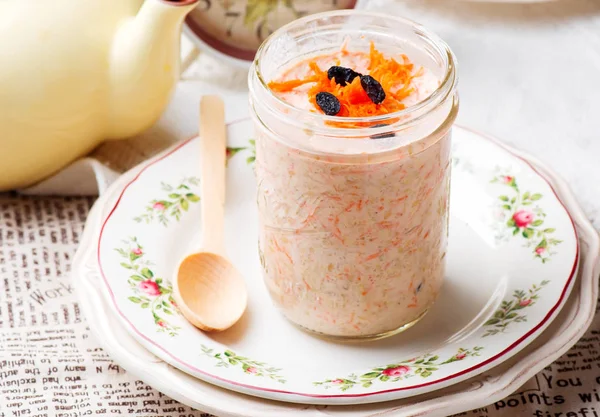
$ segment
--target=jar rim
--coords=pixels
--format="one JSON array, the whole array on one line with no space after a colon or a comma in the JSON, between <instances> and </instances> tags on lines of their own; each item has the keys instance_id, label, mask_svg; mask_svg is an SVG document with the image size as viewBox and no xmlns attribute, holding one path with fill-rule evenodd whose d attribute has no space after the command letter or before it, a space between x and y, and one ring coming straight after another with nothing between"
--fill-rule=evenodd
<instances>
[{"instance_id":1,"label":"jar rim","mask_svg":"<svg viewBox=\"0 0 600 417\"><path fill-rule=\"evenodd\" d=\"M281 27L271 34L261 45L257 51L250 73L250 77L255 76L259 83L260 88L266 91L270 99L274 99L286 112L292 118L294 112L318 123L335 123L335 127L323 130L351 129L356 131L356 125L365 124L381 123L392 119L397 121L405 119L409 115L418 113L430 107L436 108L436 104L444 103L446 97L454 92L457 82L456 59L448 44L433 32L417 22L403 17L387 15L382 13L359 10L335 10L306 16L291 22ZM381 115L358 117L352 117L330 116L305 110L292 105L278 96L268 87L268 83L260 69L260 62L269 44L280 35L293 28L304 26L309 22L334 17L343 17L346 16L364 16L387 21L395 21L409 26L414 30L419 32L437 48L440 55L444 60L445 68L444 75L436 89L422 101L398 111ZM392 123L398 128L405 123ZM417 121L420 117L411 119L410 123ZM338 127L347 124L354 127ZM250 83L251 91L253 88L252 83Z\"/></svg>"}]
</instances>

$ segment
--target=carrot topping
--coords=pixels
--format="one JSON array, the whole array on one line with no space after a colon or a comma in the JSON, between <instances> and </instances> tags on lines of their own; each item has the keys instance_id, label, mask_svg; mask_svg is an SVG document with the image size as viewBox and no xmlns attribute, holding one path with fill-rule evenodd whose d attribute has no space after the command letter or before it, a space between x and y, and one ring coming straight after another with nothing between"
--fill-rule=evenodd
<instances>
[{"instance_id":1,"label":"carrot topping","mask_svg":"<svg viewBox=\"0 0 600 417\"><path fill-rule=\"evenodd\" d=\"M406 56L402 55L402 63L385 56L375 48L373 41L368 55L369 61L369 75L379 82L385 93L385 98L380 104L375 104L369 97L361 84L360 76L355 78L344 86L337 84L335 78L329 79L327 71L322 69L313 61L308 62L311 73L303 79L297 79L280 82L275 81L269 83L269 88L274 92L284 93L289 92L298 87L309 83L313 84L308 91L309 101L314 105L315 109L320 109L317 103L317 94L325 92L333 95L339 100L340 110L336 115L340 117L363 117L388 114L404 109L405 105L401 102L412 93L411 83L413 78L423 74L422 68L413 73L414 66ZM344 48L341 53L348 53Z\"/></svg>"},{"instance_id":2,"label":"carrot topping","mask_svg":"<svg viewBox=\"0 0 600 417\"><path fill-rule=\"evenodd\" d=\"M314 82L316 81L316 77L310 77L303 80L292 80L280 82L269 82L269 86L273 91L284 92L288 92L298 87L307 83Z\"/></svg>"}]
</instances>

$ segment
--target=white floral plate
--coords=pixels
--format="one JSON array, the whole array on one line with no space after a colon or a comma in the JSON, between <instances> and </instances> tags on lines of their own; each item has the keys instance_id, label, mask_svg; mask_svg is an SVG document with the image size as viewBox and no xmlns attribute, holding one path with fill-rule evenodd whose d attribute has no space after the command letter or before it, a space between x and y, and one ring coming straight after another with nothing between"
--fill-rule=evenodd
<instances>
[{"instance_id":1,"label":"white floral plate","mask_svg":"<svg viewBox=\"0 0 600 417\"><path fill-rule=\"evenodd\" d=\"M280 402L244 395L215 386L193 377L166 363L149 352L131 336L102 292L102 281L97 262L97 237L103 220L114 205L122 189L145 165L138 166L119 178L96 203L89 214L79 248L73 260L73 279L87 322L98 341L111 357L131 374L178 401L196 409L223 417L361 417L446 416L494 403L515 391L546 366L560 357L583 336L594 318L600 272L600 240L598 234L588 220L564 181L537 160L516 150L510 150L516 155L529 161L549 182L566 206L576 223L580 244L580 265L573 290L563 308L546 330L518 354L485 372L461 382L440 390L399 400L354 406L311 405ZM455 136L460 136L464 130L458 129Z\"/></svg>"},{"instance_id":2,"label":"white floral plate","mask_svg":"<svg viewBox=\"0 0 600 417\"><path fill-rule=\"evenodd\" d=\"M394 338L366 344L339 344L322 340L297 330L275 311L263 286L256 246L257 235L252 168L252 147L248 140L251 125L245 120L229 125L231 156L228 164L227 237L230 258L246 276L250 293L249 309L241 323L226 333L210 335L198 331L179 316L171 298L169 280L179 260L199 239L199 209L196 180L198 143L191 139L144 167L125 187L103 224L98 243L98 261L109 303L130 333L151 352L172 365L196 377L233 390L270 399L317 404L350 404L386 401L424 393L462 381L503 362L523 348L547 327L565 302L574 281L579 255L576 232L570 216L545 179L528 163L478 135L459 128L455 136L452 211L447 279L441 298L419 325Z\"/></svg>"}]
</instances>

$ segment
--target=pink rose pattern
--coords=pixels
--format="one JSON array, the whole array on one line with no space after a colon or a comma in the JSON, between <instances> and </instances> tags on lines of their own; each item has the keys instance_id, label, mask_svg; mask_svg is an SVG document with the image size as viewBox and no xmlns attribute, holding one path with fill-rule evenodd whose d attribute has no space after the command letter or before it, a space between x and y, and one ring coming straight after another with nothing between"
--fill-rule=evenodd
<instances>
[{"instance_id":1,"label":"pink rose pattern","mask_svg":"<svg viewBox=\"0 0 600 417\"><path fill-rule=\"evenodd\" d=\"M539 297L539 293L543 287L547 285L550 281L544 280L538 285L533 285L528 291L518 290L514 291L512 298L508 300L503 301L498 309L494 312L493 316L484 323L485 330L483 337L491 336L505 332L508 327L513 323L518 323L526 321L526 315L522 314L522 309L532 307Z\"/></svg>"},{"instance_id":2,"label":"pink rose pattern","mask_svg":"<svg viewBox=\"0 0 600 417\"><path fill-rule=\"evenodd\" d=\"M402 376L410 371L410 367L402 365L397 367L391 368L387 368L382 371L383 376L384 375L396 377Z\"/></svg>"},{"instance_id":3,"label":"pink rose pattern","mask_svg":"<svg viewBox=\"0 0 600 417\"><path fill-rule=\"evenodd\" d=\"M525 228L527 227L533 222L534 218L534 214L531 212L521 209L523 210L519 210L513 214L512 218L517 228Z\"/></svg>"},{"instance_id":4,"label":"pink rose pattern","mask_svg":"<svg viewBox=\"0 0 600 417\"><path fill-rule=\"evenodd\" d=\"M427 354L417 358L414 358L397 363L373 369L359 376L353 374L345 378L340 378L330 379L312 383L316 386L322 386L327 389L334 387L343 391L348 390L358 385L367 388L371 387L375 383L391 383L418 376L422 378L428 378L442 366L455 362L460 361L472 356L479 356L484 347L476 346L470 349L459 348L456 354L444 361L440 361L439 356L432 354Z\"/></svg>"},{"instance_id":5,"label":"pink rose pattern","mask_svg":"<svg viewBox=\"0 0 600 417\"><path fill-rule=\"evenodd\" d=\"M232 351L228 350L221 352L215 352L215 350L204 345L201 345L202 353L216 361L215 366L228 368L231 367L240 367L244 373L257 377L265 377L283 384L287 382L279 373L282 369L271 367L263 362L256 361L239 355Z\"/></svg>"},{"instance_id":6,"label":"pink rose pattern","mask_svg":"<svg viewBox=\"0 0 600 417\"><path fill-rule=\"evenodd\" d=\"M546 215L542 209L536 202L543 198L542 194L527 192L521 193L515 177L510 175L498 175L491 182L498 183L510 187L511 193L507 195L501 195L498 197L499 201L499 205L502 211L501 221L505 221L508 229L512 231L513 236L520 235L526 239L526 248L531 246L534 258L541 260L542 264L548 262L553 254L552 248L562 242L550 236L555 232L555 229L544 226L546 219Z\"/></svg>"},{"instance_id":7,"label":"pink rose pattern","mask_svg":"<svg viewBox=\"0 0 600 417\"><path fill-rule=\"evenodd\" d=\"M156 326L157 331L165 333L171 336L176 336L181 328L172 324L166 317L180 313L171 295L172 289L170 284L163 282L163 279L155 276L154 272L148 267L149 263L144 260L145 253L141 245L136 238L132 238L124 242L128 247L114 249L121 255L122 259L121 266L129 271L130 275L128 281L132 294L128 299L143 309L147 309L151 312L153 321Z\"/></svg>"},{"instance_id":8,"label":"pink rose pattern","mask_svg":"<svg viewBox=\"0 0 600 417\"><path fill-rule=\"evenodd\" d=\"M160 288L157 283L151 280L147 280L139 283L139 287L142 292L149 296L157 296L161 294Z\"/></svg>"},{"instance_id":9,"label":"pink rose pattern","mask_svg":"<svg viewBox=\"0 0 600 417\"><path fill-rule=\"evenodd\" d=\"M166 209L166 205L162 202L158 201L152 205L152 209L155 210L159 211L163 211Z\"/></svg>"}]
</instances>

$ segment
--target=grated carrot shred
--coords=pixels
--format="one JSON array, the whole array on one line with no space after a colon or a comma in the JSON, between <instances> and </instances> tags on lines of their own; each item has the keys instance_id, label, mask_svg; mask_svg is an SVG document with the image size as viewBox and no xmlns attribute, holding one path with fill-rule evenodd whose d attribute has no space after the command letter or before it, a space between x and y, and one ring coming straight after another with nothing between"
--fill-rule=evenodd
<instances>
[{"instance_id":1,"label":"grated carrot shred","mask_svg":"<svg viewBox=\"0 0 600 417\"><path fill-rule=\"evenodd\" d=\"M364 117L388 114L402 110L407 106L401 102L413 92L411 85L413 78L423 74L422 68L413 73L414 66L406 55L402 55L402 63L392 58L385 57L381 52L376 49L374 43L371 42L369 54L369 62L368 66L369 74L380 83L386 94L385 100L381 104L376 104L371 101L361 85L360 78L356 77L353 81L345 86L338 85L335 80L327 78L327 71L323 70L313 61L308 62L311 74L303 79L297 79L280 82L276 81L270 82L268 86L274 92L284 93L289 92L298 87L309 83L313 83L308 92L309 100L316 109L320 109L316 102L316 95L320 92L327 92L333 94L340 101L340 112L335 116L344 117ZM348 53L344 44L341 53Z\"/></svg>"}]
</instances>

